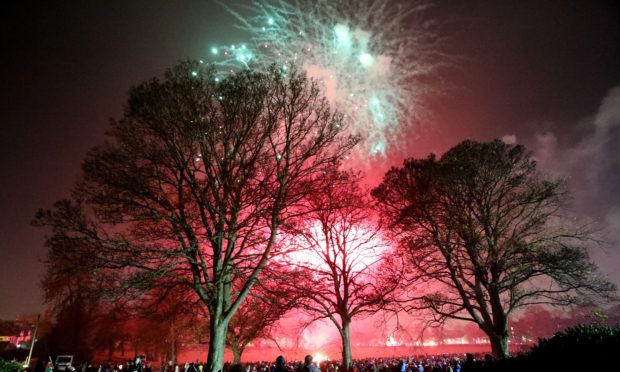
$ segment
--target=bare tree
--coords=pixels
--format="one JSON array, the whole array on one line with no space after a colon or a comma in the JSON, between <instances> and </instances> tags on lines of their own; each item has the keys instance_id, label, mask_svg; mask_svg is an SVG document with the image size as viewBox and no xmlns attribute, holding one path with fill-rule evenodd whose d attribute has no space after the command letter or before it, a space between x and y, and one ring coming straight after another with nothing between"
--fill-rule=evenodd
<instances>
[{"instance_id":1,"label":"bare tree","mask_svg":"<svg viewBox=\"0 0 620 372\"><path fill-rule=\"evenodd\" d=\"M139 326L139 336L136 340L144 344L148 343L151 349L161 351L167 361L177 364L178 348L181 343L205 343L204 337L208 332L208 314L195 292L186 286L159 286L145 292L138 298L128 301L126 308L133 321Z\"/></svg>"},{"instance_id":2,"label":"bare tree","mask_svg":"<svg viewBox=\"0 0 620 372\"><path fill-rule=\"evenodd\" d=\"M500 141L485 143L465 141L450 150L438 160L432 155L425 159L407 159L402 168L392 168L385 176L382 183L372 192L393 230L401 240L401 247L411 265L413 275L427 285L428 292L418 296L418 306L432 310L439 321L449 318L473 321L488 335L495 357L508 356L508 318L515 309L529 305L546 303L560 305L572 304L583 299L600 296L610 299L616 287L597 276L595 265L590 262L584 244L591 237L587 230L566 221L562 214L562 206L568 197L563 182L544 180L536 171L536 164L522 146L506 144Z\"/></svg>"},{"instance_id":3,"label":"bare tree","mask_svg":"<svg viewBox=\"0 0 620 372\"><path fill-rule=\"evenodd\" d=\"M79 256L78 252L67 249L59 242L50 246L44 263L46 270L40 284L44 295L44 300L48 307L47 311L53 322L49 333L46 338L51 352L55 354L72 353L85 360L91 358L94 350L98 348L109 347L112 343L112 339L122 338L120 324L111 325L104 328L99 326L108 319L112 319L119 309L105 299L100 296L100 288L106 284L104 278L92 274L88 268L78 263L90 258L86 256Z\"/></svg>"},{"instance_id":4,"label":"bare tree","mask_svg":"<svg viewBox=\"0 0 620 372\"><path fill-rule=\"evenodd\" d=\"M167 71L163 80L153 79L132 89L122 119L112 122L108 143L91 150L83 166L83 179L77 186L72 201L58 202L53 210L39 212L36 223L53 227L53 234L48 244L61 244L68 249L86 249L91 258L88 262L79 262L94 270L113 270L118 286L140 290L156 287L182 286L191 289L209 313L209 346L207 371L222 370L226 334L229 322L247 295L274 251L279 228L295 210L298 202L314 190L313 181L326 167L335 165L357 142L357 138L343 138L339 136L344 126L342 114L331 112L316 83L293 69L285 72L273 68L264 74L249 70L232 74L220 81L213 69L191 61L181 63Z\"/></svg>"},{"instance_id":5,"label":"bare tree","mask_svg":"<svg viewBox=\"0 0 620 372\"><path fill-rule=\"evenodd\" d=\"M282 293L268 289L259 289L260 285L255 285L253 290L232 318L230 322L226 340L226 344L233 354L233 363L240 363L242 354L247 346L253 341L260 339L273 339L272 332L276 327L276 323L296 304L296 298L288 293Z\"/></svg>"},{"instance_id":6,"label":"bare tree","mask_svg":"<svg viewBox=\"0 0 620 372\"><path fill-rule=\"evenodd\" d=\"M306 272L306 279L289 284L291 291L306 297L301 303L302 308L312 315L312 320L329 319L339 331L342 343L342 359L343 367L348 369L352 361L350 338L350 328L353 318L375 313L384 306L397 286L396 277L381 274L393 273L389 270L380 270L384 267L387 247L381 236L381 228L373 218L367 193L359 186L360 176L353 172L327 172L323 180L325 187L324 192L309 194L306 200L308 208L312 211L290 229L293 235L295 249L288 256L289 261Z\"/></svg>"},{"instance_id":7,"label":"bare tree","mask_svg":"<svg viewBox=\"0 0 620 372\"><path fill-rule=\"evenodd\" d=\"M195 336L200 335L194 326L204 323L205 317L194 290L173 282L155 287L140 290L119 288L113 285L117 274L114 270L102 269L93 270L89 263L92 259L91 253L74 240L55 240L51 237L48 241L49 248L45 262L45 275L41 283L50 312L57 319L51 334L52 349L59 353L76 352L80 350L108 350L108 360L111 360L118 344L123 355L126 346L131 346L133 350L152 350L163 351L176 364L177 346L179 340L188 341L198 341ZM167 337L152 337L153 333L167 334Z\"/></svg>"},{"instance_id":8,"label":"bare tree","mask_svg":"<svg viewBox=\"0 0 620 372\"><path fill-rule=\"evenodd\" d=\"M240 363L242 355L248 345L258 339L267 339L276 342L271 333L277 329L277 322L296 306L297 298L294 293L290 293L284 283L299 280L300 272L279 261L277 257L273 257L269 264L261 273L256 284L252 288L248 296L230 321L226 339L226 346L233 352L233 363Z\"/></svg>"}]
</instances>

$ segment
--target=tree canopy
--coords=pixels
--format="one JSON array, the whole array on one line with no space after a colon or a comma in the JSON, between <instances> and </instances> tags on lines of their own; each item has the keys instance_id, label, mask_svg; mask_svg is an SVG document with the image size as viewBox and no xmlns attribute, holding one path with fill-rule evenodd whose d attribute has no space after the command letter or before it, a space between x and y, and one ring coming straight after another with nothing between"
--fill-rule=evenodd
<instances>
[{"instance_id":1,"label":"tree canopy","mask_svg":"<svg viewBox=\"0 0 620 372\"><path fill-rule=\"evenodd\" d=\"M411 264L410 279L416 279L418 307L431 309L439 321L449 318L473 321L489 336L495 357L505 357L508 353L508 317L517 308L535 304L572 304L591 297L611 298L616 288L596 274L596 267L588 258L586 243L592 238L589 230L566 219L562 209L568 196L564 181L544 179L536 169L536 163L523 146L506 144L497 140L489 143L465 141L446 152L439 160L434 154L424 159L407 159L401 168L392 168L372 193L399 242L401 250Z\"/></svg>"},{"instance_id":2,"label":"tree canopy","mask_svg":"<svg viewBox=\"0 0 620 372\"><path fill-rule=\"evenodd\" d=\"M382 230L371 210L368 191L361 187L361 175L352 171L335 171L326 173L322 181L327 185L322 192L309 194L305 200L309 213L300 221L287 231L294 240L290 245L294 250L288 257L293 266L301 269L305 273L298 281L286 283L291 293L296 294L302 298L298 305L311 315L311 320L328 319L336 327L341 337L342 347L342 367L348 369L353 361L350 342L350 329L353 319L370 315L382 309L389 301L397 287L398 279L391 270L386 270L387 257L391 252L388 241L383 238Z\"/></svg>"},{"instance_id":3,"label":"tree canopy","mask_svg":"<svg viewBox=\"0 0 620 372\"><path fill-rule=\"evenodd\" d=\"M155 78L141 84L131 90L122 118L112 122L107 142L89 152L83 166L83 173L71 199L58 202L53 209L39 211L36 224L52 227L53 235L46 241L50 249L65 252L85 251L90 260L80 265L109 278L109 285L139 293L155 288L189 288L208 311L210 324L208 371L218 371L222 369L224 344L228 323L247 295L275 250L280 225L295 212L297 204L314 189L314 179L333 166L357 143L358 138L341 136L345 122L341 114L331 111L316 83L294 69L283 71L273 68L266 72L245 70L220 78L215 69L193 61L184 61L168 70L162 80Z\"/></svg>"}]
</instances>

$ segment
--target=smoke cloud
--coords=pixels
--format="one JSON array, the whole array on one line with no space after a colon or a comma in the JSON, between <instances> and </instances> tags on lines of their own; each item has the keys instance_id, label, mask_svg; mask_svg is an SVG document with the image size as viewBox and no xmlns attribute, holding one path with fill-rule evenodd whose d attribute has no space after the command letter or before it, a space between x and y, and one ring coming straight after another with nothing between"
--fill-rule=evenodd
<instances>
[{"instance_id":1,"label":"smoke cloud","mask_svg":"<svg viewBox=\"0 0 620 372\"><path fill-rule=\"evenodd\" d=\"M597 112L593 116L581 119L577 126L582 134L576 140L569 138L571 134L558 131L549 131L537 133L533 140L534 155L543 171L553 177L567 178L573 198L572 207L577 216L592 219L602 231L603 239L606 243L590 253L603 272L613 281L620 285L620 274L616 269L620 259L620 198L617 194L620 190L620 152L618 148L620 144L620 85L609 91L602 100Z\"/></svg>"}]
</instances>

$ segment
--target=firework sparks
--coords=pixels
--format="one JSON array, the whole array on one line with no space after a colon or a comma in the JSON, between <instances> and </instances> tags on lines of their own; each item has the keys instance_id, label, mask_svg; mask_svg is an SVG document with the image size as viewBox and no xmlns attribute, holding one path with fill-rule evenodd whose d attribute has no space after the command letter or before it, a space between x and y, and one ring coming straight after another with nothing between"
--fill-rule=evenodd
<instances>
[{"instance_id":1,"label":"firework sparks","mask_svg":"<svg viewBox=\"0 0 620 372\"><path fill-rule=\"evenodd\" d=\"M424 88L418 81L420 77L429 73L434 65L430 62L429 35L426 25L416 18L426 6L409 2L402 4L384 0L294 0L288 1L268 0L243 8L239 12L228 8L239 22L238 26L249 34L251 39L248 44L215 47L211 50L217 64L232 70L236 67L279 65L284 72L293 65L301 67L307 74L321 83L324 94L333 106L347 115L351 130L365 139L363 155L385 155L388 145L397 147L404 142L402 134L404 127L410 125L418 115L418 109Z\"/></svg>"}]
</instances>

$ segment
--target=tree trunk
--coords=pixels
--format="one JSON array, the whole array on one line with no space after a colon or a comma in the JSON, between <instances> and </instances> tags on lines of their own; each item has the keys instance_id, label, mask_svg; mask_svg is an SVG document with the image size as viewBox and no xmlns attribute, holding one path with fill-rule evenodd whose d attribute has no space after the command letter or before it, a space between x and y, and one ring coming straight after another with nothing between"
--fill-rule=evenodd
<instances>
[{"instance_id":1,"label":"tree trunk","mask_svg":"<svg viewBox=\"0 0 620 372\"><path fill-rule=\"evenodd\" d=\"M210 317L210 331L209 346L207 362L207 372L221 372L223 367L226 336L228 326L228 322L224 322L213 314Z\"/></svg>"},{"instance_id":2,"label":"tree trunk","mask_svg":"<svg viewBox=\"0 0 620 372\"><path fill-rule=\"evenodd\" d=\"M499 334L495 334L489 335L489 338L491 346L493 357L497 359L503 359L509 356L509 334L507 330Z\"/></svg>"},{"instance_id":3,"label":"tree trunk","mask_svg":"<svg viewBox=\"0 0 620 372\"><path fill-rule=\"evenodd\" d=\"M114 342L113 340L109 340L108 345L108 361L111 361L115 350L114 346Z\"/></svg>"},{"instance_id":4,"label":"tree trunk","mask_svg":"<svg viewBox=\"0 0 620 372\"><path fill-rule=\"evenodd\" d=\"M343 323L341 332L342 348L342 362L343 372L347 372L352 364L352 356L350 342L350 321L346 320Z\"/></svg>"},{"instance_id":5,"label":"tree trunk","mask_svg":"<svg viewBox=\"0 0 620 372\"><path fill-rule=\"evenodd\" d=\"M489 333L489 337L494 358L499 359L504 359L510 355L508 342L510 334L508 330L507 319L507 315L504 310L499 292L496 290L497 286L493 286L489 291L490 299L490 303L492 310L493 324ZM499 277L499 274L495 274L494 277Z\"/></svg>"},{"instance_id":6,"label":"tree trunk","mask_svg":"<svg viewBox=\"0 0 620 372\"><path fill-rule=\"evenodd\" d=\"M233 363L236 364L240 363L241 359L242 351L238 346L236 343L233 343L230 348L233 354Z\"/></svg>"},{"instance_id":7,"label":"tree trunk","mask_svg":"<svg viewBox=\"0 0 620 372\"><path fill-rule=\"evenodd\" d=\"M170 325L170 343L171 361L173 365L177 365L177 354L176 341L176 337L175 324L174 319L172 319Z\"/></svg>"}]
</instances>

